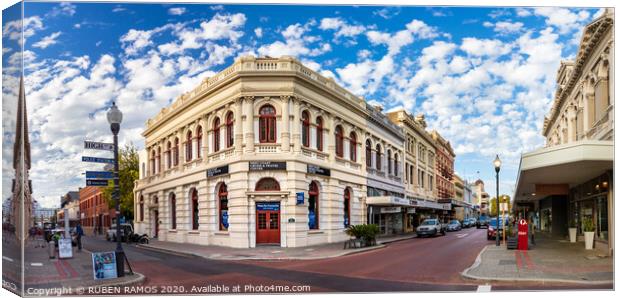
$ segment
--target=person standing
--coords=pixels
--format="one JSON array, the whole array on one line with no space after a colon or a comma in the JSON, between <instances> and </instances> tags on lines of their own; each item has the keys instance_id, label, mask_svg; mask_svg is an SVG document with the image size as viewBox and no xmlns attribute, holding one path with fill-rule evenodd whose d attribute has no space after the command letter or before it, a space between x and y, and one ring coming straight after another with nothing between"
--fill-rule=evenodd
<instances>
[{"instance_id":1,"label":"person standing","mask_svg":"<svg viewBox=\"0 0 620 298\"><path fill-rule=\"evenodd\" d=\"M82 246L81 239L84 234L84 232L82 228L80 223L78 223L76 227L77 241L78 250L80 251L82 250Z\"/></svg>"},{"instance_id":2,"label":"person standing","mask_svg":"<svg viewBox=\"0 0 620 298\"><path fill-rule=\"evenodd\" d=\"M533 218L530 217L529 223L530 231L530 242L533 244L531 245L536 245L535 240L535 229L536 229Z\"/></svg>"}]
</instances>

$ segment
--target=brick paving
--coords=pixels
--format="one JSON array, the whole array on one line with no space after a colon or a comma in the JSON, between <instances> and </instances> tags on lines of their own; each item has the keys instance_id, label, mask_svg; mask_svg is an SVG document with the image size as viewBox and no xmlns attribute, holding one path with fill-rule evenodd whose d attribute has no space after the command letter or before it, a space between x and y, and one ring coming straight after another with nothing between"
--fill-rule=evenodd
<instances>
[{"instance_id":1,"label":"brick paving","mask_svg":"<svg viewBox=\"0 0 620 298\"><path fill-rule=\"evenodd\" d=\"M408 239L415 237L415 233L378 238L376 246L359 248L344 249L344 242L340 242L313 246L294 248L287 248L276 246L258 246L254 248L234 248L210 245L202 245L152 240L149 244L137 246L146 249L150 249L175 254L196 256L209 259L220 260L308 260L330 258L371 250L383 248L386 243Z\"/></svg>"},{"instance_id":2,"label":"brick paving","mask_svg":"<svg viewBox=\"0 0 620 298\"><path fill-rule=\"evenodd\" d=\"M538 281L597 284L613 283L613 258L608 256L604 249L585 250L583 242L571 243L565 240L546 237L539 237L537 244L526 251L508 250L503 246L488 245L483 250L474 264L463 272L463 277L484 280L509 280Z\"/></svg>"}]
</instances>

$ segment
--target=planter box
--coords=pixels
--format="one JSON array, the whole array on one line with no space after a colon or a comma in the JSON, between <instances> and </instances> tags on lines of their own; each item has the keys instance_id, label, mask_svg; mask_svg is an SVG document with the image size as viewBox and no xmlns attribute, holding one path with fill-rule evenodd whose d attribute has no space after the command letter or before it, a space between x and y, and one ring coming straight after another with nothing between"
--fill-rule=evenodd
<instances>
[{"instance_id":1,"label":"planter box","mask_svg":"<svg viewBox=\"0 0 620 298\"><path fill-rule=\"evenodd\" d=\"M571 243L575 243L577 240L577 228L569 228L569 238Z\"/></svg>"},{"instance_id":2,"label":"planter box","mask_svg":"<svg viewBox=\"0 0 620 298\"><path fill-rule=\"evenodd\" d=\"M587 250L591 250L593 249L594 239L594 232L584 232L585 244L585 249Z\"/></svg>"}]
</instances>

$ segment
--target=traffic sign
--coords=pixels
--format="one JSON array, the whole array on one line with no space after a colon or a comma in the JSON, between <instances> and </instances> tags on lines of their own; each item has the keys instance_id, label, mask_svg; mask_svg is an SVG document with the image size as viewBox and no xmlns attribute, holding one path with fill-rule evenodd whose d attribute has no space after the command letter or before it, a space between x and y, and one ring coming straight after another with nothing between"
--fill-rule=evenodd
<instances>
[{"instance_id":1,"label":"traffic sign","mask_svg":"<svg viewBox=\"0 0 620 298\"><path fill-rule=\"evenodd\" d=\"M86 178L89 179L112 179L114 178L114 174L113 172L105 171L86 171Z\"/></svg>"},{"instance_id":2,"label":"traffic sign","mask_svg":"<svg viewBox=\"0 0 620 298\"><path fill-rule=\"evenodd\" d=\"M86 186L108 186L109 184L108 180L96 179L87 179L86 182Z\"/></svg>"},{"instance_id":3,"label":"traffic sign","mask_svg":"<svg viewBox=\"0 0 620 298\"><path fill-rule=\"evenodd\" d=\"M87 156L83 156L82 159L83 162L89 162L104 163L113 164L115 159L107 158L91 157Z\"/></svg>"},{"instance_id":4,"label":"traffic sign","mask_svg":"<svg viewBox=\"0 0 620 298\"><path fill-rule=\"evenodd\" d=\"M108 143L95 142L89 141L85 141L84 144L84 148L86 149L101 150L114 151L114 144Z\"/></svg>"}]
</instances>

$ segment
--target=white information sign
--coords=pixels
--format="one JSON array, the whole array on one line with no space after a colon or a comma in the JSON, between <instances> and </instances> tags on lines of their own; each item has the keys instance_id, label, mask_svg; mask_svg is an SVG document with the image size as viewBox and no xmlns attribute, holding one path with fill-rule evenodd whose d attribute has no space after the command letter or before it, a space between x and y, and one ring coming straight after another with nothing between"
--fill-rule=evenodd
<instances>
[{"instance_id":1,"label":"white information sign","mask_svg":"<svg viewBox=\"0 0 620 298\"><path fill-rule=\"evenodd\" d=\"M63 238L59 239L58 243L59 249L59 258L72 258L72 243L71 239Z\"/></svg>"}]
</instances>

